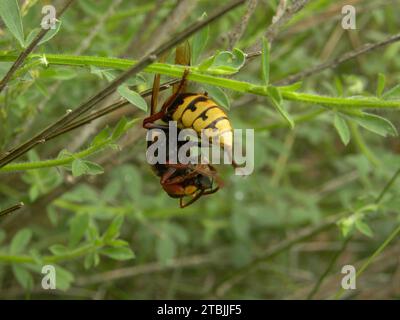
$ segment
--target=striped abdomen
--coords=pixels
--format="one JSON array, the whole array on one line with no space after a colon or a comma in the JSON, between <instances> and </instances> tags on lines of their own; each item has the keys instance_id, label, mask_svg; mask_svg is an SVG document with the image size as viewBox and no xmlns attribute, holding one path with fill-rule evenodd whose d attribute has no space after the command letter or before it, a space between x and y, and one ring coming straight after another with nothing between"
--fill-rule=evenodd
<instances>
[{"instance_id":1,"label":"striped abdomen","mask_svg":"<svg viewBox=\"0 0 400 320\"><path fill-rule=\"evenodd\" d=\"M205 95L193 93L184 93L179 95L173 104L168 109L165 116L162 120L166 122L171 121L176 121L179 129L192 128L199 134L203 131L206 136L210 138L214 136L219 136L221 145L228 147L232 147L232 127L226 113L213 101Z\"/></svg>"}]
</instances>

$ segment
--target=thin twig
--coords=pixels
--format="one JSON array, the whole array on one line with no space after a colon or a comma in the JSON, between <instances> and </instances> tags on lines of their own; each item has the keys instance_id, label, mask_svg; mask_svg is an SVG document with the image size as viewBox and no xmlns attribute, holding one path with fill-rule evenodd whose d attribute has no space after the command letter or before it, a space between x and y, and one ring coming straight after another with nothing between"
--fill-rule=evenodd
<instances>
[{"instance_id":1,"label":"thin twig","mask_svg":"<svg viewBox=\"0 0 400 320\"><path fill-rule=\"evenodd\" d=\"M332 257L331 261L330 261L328 266L324 272L319 278L317 282L313 288L310 292L307 297L307 300L311 300L315 295L318 291L323 282L324 279L328 276L336 262L342 253L343 253L347 246L351 238L350 236L343 241L342 245L339 250L336 251Z\"/></svg>"},{"instance_id":2,"label":"thin twig","mask_svg":"<svg viewBox=\"0 0 400 320\"><path fill-rule=\"evenodd\" d=\"M23 63L29 54L35 49L39 42L40 42L50 29L51 28L45 29L43 27L39 33L24 51L23 50L4 77L0 82L0 93L1 93L14 74ZM70 5L71 5L74 0L67 0L63 8L59 11L58 16L59 17L63 16L62 15Z\"/></svg>"},{"instance_id":3,"label":"thin twig","mask_svg":"<svg viewBox=\"0 0 400 320\"><path fill-rule=\"evenodd\" d=\"M234 28L229 34L228 36L229 42L229 49L232 50L236 44L240 39L245 31L248 25L250 19L253 14L254 13L258 3L258 0L247 0L248 2L247 10L246 11L242 17L241 21Z\"/></svg>"},{"instance_id":4,"label":"thin twig","mask_svg":"<svg viewBox=\"0 0 400 320\"><path fill-rule=\"evenodd\" d=\"M321 64L293 75L287 77L275 83L278 85L287 85L292 84L312 75L323 71L327 69L335 68L339 65L345 62L355 58L361 55L372 51L377 49L394 43L400 41L400 33L395 35L391 36L384 40L373 44L366 44L359 48L353 51L348 52L337 58L333 59Z\"/></svg>"},{"instance_id":5,"label":"thin twig","mask_svg":"<svg viewBox=\"0 0 400 320\"><path fill-rule=\"evenodd\" d=\"M175 6L167 15L157 28L152 33L151 37L148 42L143 44L141 49L142 53L146 53L153 50L168 38L169 33L175 33L178 28L192 12L196 5L198 0L179 0Z\"/></svg>"},{"instance_id":6,"label":"thin twig","mask_svg":"<svg viewBox=\"0 0 400 320\"><path fill-rule=\"evenodd\" d=\"M73 55L80 55L89 48L93 40L98 34L101 30L108 18L114 13L116 8L121 4L122 0L117 0L112 2L112 3L107 10L98 20L95 26L91 30L88 36L84 38L80 45L73 53ZM56 93L62 82L63 81L59 81L55 82L52 86L48 88L48 95L43 98L36 108L36 113L38 114L42 112L46 105L54 95ZM30 117L32 118L28 119L25 125L26 128L31 128L35 120L35 117ZM25 132L15 137L15 143L19 144Z\"/></svg>"},{"instance_id":7,"label":"thin twig","mask_svg":"<svg viewBox=\"0 0 400 320\"><path fill-rule=\"evenodd\" d=\"M17 210L18 210L24 206L24 204L25 203L21 202L17 204L4 210L0 211L0 217L6 216L7 215Z\"/></svg>"},{"instance_id":8,"label":"thin twig","mask_svg":"<svg viewBox=\"0 0 400 320\"><path fill-rule=\"evenodd\" d=\"M168 51L201 29L235 8L243 4L245 0L235 0L224 6L202 21L197 21L183 31L179 33L153 51L146 55L141 59L132 67L123 73L109 84L102 90L80 105L76 109L68 111L67 114L23 144L16 148L11 152L5 153L0 159L0 168L4 166L33 148L38 144L45 143L47 138L65 126L69 124L83 114L91 110L96 104L115 92L118 87L129 78L136 74L152 63L157 60L159 56Z\"/></svg>"},{"instance_id":9,"label":"thin twig","mask_svg":"<svg viewBox=\"0 0 400 320\"><path fill-rule=\"evenodd\" d=\"M114 103L99 110L72 122L68 125L62 128L47 138L47 142L48 141L61 135L78 128L91 122L95 120L119 109L130 104L131 103L124 99ZM178 79L174 79L160 85L159 90L161 91L170 88L174 84L178 83L182 80ZM139 94L143 97L146 97L152 95L152 88L147 90Z\"/></svg>"},{"instance_id":10,"label":"thin twig","mask_svg":"<svg viewBox=\"0 0 400 320\"><path fill-rule=\"evenodd\" d=\"M160 10L160 9L165 1L166 0L157 0L155 4L153 9L147 13L142 23L138 29L133 39L123 55L123 57L128 57L132 55L135 50L136 53L137 49L142 47L141 42L146 30L148 29L151 22Z\"/></svg>"},{"instance_id":11,"label":"thin twig","mask_svg":"<svg viewBox=\"0 0 400 320\"><path fill-rule=\"evenodd\" d=\"M130 267L108 271L97 274L87 277L83 277L77 280L77 284L81 286L85 286L91 284L95 284L100 282L109 281L113 281L127 278L131 278L140 275L157 272L161 272L171 270L184 268L193 267L210 263L215 262L217 257L216 253L197 255L179 258L172 260L168 265L164 265L157 262L149 263L142 265Z\"/></svg>"},{"instance_id":12,"label":"thin twig","mask_svg":"<svg viewBox=\"0 0 400 320\"><path fill-rule=\"evenodd\" d=\"M286 8L283 12L279 12L274 18L273 22L269 26L266 31L264 36L267 38L270 44L273 42L281 29L295 14L302 10L309 0L295 0L292 5ZM258 42L247 50L252 53L257 55L261 54L261 41Z\"/></svg>"}]
</instances>

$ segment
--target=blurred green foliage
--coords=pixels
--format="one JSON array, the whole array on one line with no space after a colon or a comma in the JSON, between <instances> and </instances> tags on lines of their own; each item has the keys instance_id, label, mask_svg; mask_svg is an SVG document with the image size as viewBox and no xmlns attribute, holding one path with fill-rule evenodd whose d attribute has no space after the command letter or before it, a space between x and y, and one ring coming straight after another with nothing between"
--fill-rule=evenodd
<instances>
[{"instance_id":1,"label":"blurred green foliage","mask_svg":"<svg viewBox=\"0 0 400 320\"><path fill-rule=\"evenodd\" d=\"M163 298L214 298L259 299L306 298L328 266L331 258L348 236L352 237L315 297L329 298L340 289L340 268L346 264L358 264L372 254L400 222L400 181L396 181L377 204L377 198L400 165L400 147L396 129L400 124L399 110L372 109L354 112L340 112L317 105L281 100L279 91L269 86L271 99L210 86L192 83L192 90L206 91L227 109L234 128L255 128L255 172L247 178L235 176L229 166L218 166L226 186L214 195L204 198L185 209L179 209L178 202L165 194L145 159L146 144L140 119L146 116L143 100L136 92L152 87L153 75L143 72L117 91L134 105L105 120L61 136L36 148L17 161L28 161L28 166L0 173L0 209L24 200L24 209L0 220L0 298L150 299ZM0 97L0 150L6 150L27 139L100 90L122 71L98 67L46 66L46 54L88 55L106 57L140 58L153 43L154 37L169 17L177 1L165 0L142 30L141 25L158 1L121 1L118 6L107 0L81 0L74 3L63 16L58 32L35 50L43 59L28 61L17 73ZM227 51L229 31L239 23L246 9L242 8L231 12L199 33L192 41L195 61L206 69L222 67L231 72L239 71L230 78L253 83L272 83L351 50L364 43L380 41L397 31L400 21L393 8L400 5L399 1L357 1L357 30L340 30L340 5L327 0L313 0L284 27L270 47L264 43L264 55L244 61L241 53L260 41L276 10L279 1L260 1L232 55ZM400 41L304 79L297 91L337 97L381 97L388 100L399 99ZM360 278L354 298L398 298L400 294L398 257L399 243L397 238L382 254L386 262L378 259ZM38 28L42 17L41 8L47 1L20 1L24 30L4 19L9 15L1 13L5 25L0 25L0 54L19 53L29 34ZM285 248L271 258L270 251L305 229L312 228L339 214L336 226ZM199 0L186 17L174 25L171 34L214 9L215 1ZM57 272L57 291L41 289L41 267L45 264L55 265ZM0 65L0 77L4 76L12 63L2 61ZM120 98L116 93L104 106ZM29 166L39 162L40 168L27 170ZM296 124L292 131L288 126L293 120ZM232 280L231 275L243 275ZM53 162L43 165L45 159Z\"/></svg>"}]
</instances>

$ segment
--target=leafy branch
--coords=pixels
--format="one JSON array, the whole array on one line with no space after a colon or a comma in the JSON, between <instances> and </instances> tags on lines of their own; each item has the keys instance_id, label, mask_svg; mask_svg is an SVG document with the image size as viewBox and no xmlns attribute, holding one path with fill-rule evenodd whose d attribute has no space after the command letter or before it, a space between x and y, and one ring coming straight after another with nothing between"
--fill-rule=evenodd
<instances>
[{"instance_id":1,"label":"leafy branch","mask_svg":"<svg viewBox=\"0 0 400 320\"><path fill-rule=\"evenodd\" d=\"M46 29L42 28L40 32L36 36L30 43L26 49L21 52L7 73L4 77L0 82L0 93L2 92L8 82L12 77L17 70L21 67L26 59L29 55L44 38L51 28ZM15 1L17 17L18 16L20 17L15 20L19 20L21 26L16 34L16 36L20 42L24 41L23 37L24 37L22 29L22 24L19 12L18 4ZM58 17L60 17L71 4L75 0L67 0L65 4L58 12ZM5 2L1 4L7 7L5 8L0 8L6 12L8 11L4 9L11 9L6 6L14 5L13 2L9 2L3 1ZM8 21L8 16L4 14L5 21ZM10 30L14 30L11 27Z\"/></svg>"},{"instance_id":2,"label":"leafy branch","mask_svg":"<svg viewBox=\"0 0 400 320\"><path fill-rule=\"evenodd\" d=\"M73 110L68 110L66 114L62 117L27 141L19 146L14 148L11 152L7 152L2 156L0 156L0 167L2 167L24 154L39 144L45 143L46 139L92 109L98 103L117 90L118 87L131 77L135 75L143 69L156 61L159 56L165 53L209 24L233 9L244 3L244 0L234 0L221 8L205 19L194 23L184 30L162 44L157 48L146 55L135 64L111 82L103 89Z\"/></svg>"},{"instance_id":3,"label":"leafy branch","mask_svg":"<svg viewBox=\"0 0 400 320\"><path fill-rule=\"evenodd\" d=\"M62 166L70 164L75 160L85 158L103 149L113 141L111 138L110 138L96 145L91 146L86 149L76 153L74 153L69 156L55 159L46 160L42 161L24 162L12 164L9 164L2 168L0 168L0 173L3 173L17 171L23 171L35 169L49 168L52 167Z\"/></svg>"},{"instance_id":4,"label":"leafy branch","mask_svg":"<svg viewBox=\"0 0 400 320\"><path fill-rule=\"evenodd\" d=\"M282 98L286 100L311 104L316 104L332 108L348 110L347 109L381 108L400 109L400 100L386 100L375 97L333 97L314 94L303 93L292 91L299 86L288 86L286 87L276 87L281 94ZM264 85L259 85L237 80L225 78L211 74L206 74L207 70L201 71L201 67L196 66L190 68L191 71L188 77L189 80L204 84L217 86L244 93L250 93L262 96L270 97L271 93L268 91L268 87ZM134 65L137 61L124 59L87 56L75 56L52 54L46 54L45 56L49 65L86 66L92 66L124 70ZM173 77L178 78L182 77L185 67L183 66L160 63L155 63L143 69L145 72L156 73ZM11 61L16 56L4 53L0 55L0 61ZM35 54L29 58L39 58L43 56Z\"/></svg>"}]
</instances>

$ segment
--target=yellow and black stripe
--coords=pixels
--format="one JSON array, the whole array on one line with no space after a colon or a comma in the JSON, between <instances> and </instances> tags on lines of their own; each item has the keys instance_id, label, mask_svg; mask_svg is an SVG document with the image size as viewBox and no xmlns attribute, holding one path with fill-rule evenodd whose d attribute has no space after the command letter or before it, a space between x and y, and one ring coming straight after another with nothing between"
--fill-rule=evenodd
<instances>
[{"instance_id":1,"label":"yellow and black stripe","mask_svg":"<svg viewBox=\"0 0 400 320\"><path fill-rule=\"evenodd\" d=\"M232 147L232 141L231 137L232 133L232 127L226 114L215 102L205 95L194 93L183 93L178 95L173 103L169 106L163 119L163 122L176 121L179 129L188 128L193 128L199 135L203 129L207 137L218 136L223 136L220 142L225 147Z\"/></svg>"}]
</instances>

